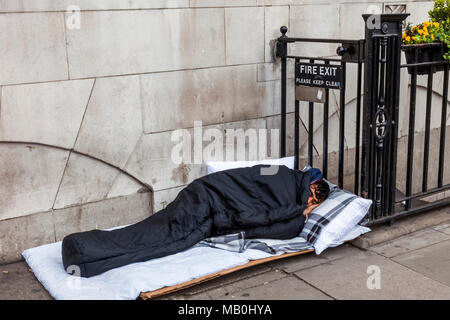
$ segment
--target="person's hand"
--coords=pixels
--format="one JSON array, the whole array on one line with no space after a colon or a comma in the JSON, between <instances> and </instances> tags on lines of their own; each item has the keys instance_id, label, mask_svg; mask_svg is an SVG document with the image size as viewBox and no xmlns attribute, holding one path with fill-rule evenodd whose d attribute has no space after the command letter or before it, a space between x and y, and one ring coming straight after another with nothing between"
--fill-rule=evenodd
<instances>
[{"instance_id":1,"label":"person's hand","mask_svg":"<svg viewBox=\"0 0 450 320\"><path fill-rule=\"evenodd\" d=\"M310 213L321 204L315 204L307 206L307 208L305 209L303 213L306 218L308 218Z\"/></svg>"}]
</instances>

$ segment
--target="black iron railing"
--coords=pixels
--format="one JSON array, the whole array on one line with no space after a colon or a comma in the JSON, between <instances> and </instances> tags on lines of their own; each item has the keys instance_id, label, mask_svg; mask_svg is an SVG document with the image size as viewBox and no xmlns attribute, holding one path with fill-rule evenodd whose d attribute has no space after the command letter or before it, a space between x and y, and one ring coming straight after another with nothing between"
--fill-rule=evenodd
<instances>
[{"instance_id":1,"label":"black iron railing","mask_svg":"<svg viewBox=\"0 0 450 320\"><path fill-rule=\"evenodd\" d=\"M344 157L345 149L344 142L345 136L346 78L352 76L356 81L355 143L353 192L374 201L369 216L369 224L391 222L400 217L414 213L421 212L450 204L449 198L427 203L415 203L414 200L450 189L450 185L444 185L445 163L446 128L448 84L448 63L444 61L421 62L415 52L415 59L407 64L401 64L402 47L402 22L409 14L387 14L378 16L379 25L375 28L366 22L365 40L291 38L287 36L287 27L280 28L282 34L277 43L277 56L281 58L281 156L286 156L286 123L287 59L294 59L296 67L296 84L303 83L297 79L297 65L308 63L311 67L318 64L326 66L340 66L343 75L339 80L339 88L332 88L324 85L325 99L320 102L312 100L308 102L307 137L300 137L300 99L296 94L295 101L295 134L294 138L296 165L299 166L299 150L301 138L307 139L307 163L313 167L314 112L319 104L323 104L322 170L326 178L329 172L329 98L330 90L339 90L339 124L337 174L338 186L344 188ZM397 167L401 68L407 68L411 74L408 139L408 150L406 158L406 171L404 194L397 188ZM427 74L427 90L422 177L422 191L412 194L414 158L414 144L417 79L419 74ZM444 72L443 85L437 186L428 188L430 136L433 86L433 76L434 72ZM287 55L289 43L334 43L338 45L337 54L340 58ZM357 64L357 73L350 75L346 67L348 63ZM365 22L373 15L362 15ZM321 87L308 83L312 87Z\"/></svg>"},{"instance_id":2,"label":"black iron railing","mask_svg":"<svg viewBox=\"0 0 450 320\"><path fill-rule=\"evenodd\" d=\"M358 83L357 88L357 111L356 115L357 133L355 138L357 147L356 149L355 160L358 164L355 168L355 192L358 192L359 186L359 167L359 154L361 102L361 92L362 70L363 58L362 53L364 40L326 39L291 38L286 36L287 30L286 26L280 28L282 35L278 40L277 47L277 54L281 59L281 131L281 142L280 153L282 157L286 155L286 78L287 59L294 59L296 64L305 61L312 63L322 63L327 66L338 64L342 67L343 77L340 92L340 104L339 108L340 112L338 152L338 183L342 188L344 181L344 150L345 108L345 101L346 63L354 63L358 64L357 78ZM342 58L312 57L288 55L288 44L291 43L334 43L338 44L337 54ZM329 94L330 88L325 88L325 100L323 103L323 133L322 170L326 178L328 174L328 145L329 127L328 123L329 115ZM309 102L308 107L308 149L308 164L313 166L313 131L315 102ZM300 101L296 96L295 103L295 134L294 141L295 149L296 167L298 167L299 151L299 115Z\"/></svg>"}]
</instances>

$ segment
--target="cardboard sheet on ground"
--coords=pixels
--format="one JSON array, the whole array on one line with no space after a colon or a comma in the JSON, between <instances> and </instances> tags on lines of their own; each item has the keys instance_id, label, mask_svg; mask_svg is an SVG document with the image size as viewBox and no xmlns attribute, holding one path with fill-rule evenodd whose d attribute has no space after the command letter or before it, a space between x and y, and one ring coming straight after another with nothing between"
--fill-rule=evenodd
<instances>
[{"instance_id":1,"label":"cardboard sheet on ground","mask_svg":"<svg viewBox=\"0 0 450 320\"><path fill-rule=\"evenodd\" d=\"M61 242L54 243L25 250L22 254L35 275L53 298L58 299L108 300L115 299L135 299L143 292L148 292L171 286L177 285L228 269L247 264L251 261L281 255L288 252L306 251L312 249L302 237L287 240L253 239L246 243L235 243L231 242L219 244L212 242L203 242L185 251L172 255L139 263L135 263L111 270L102 274L88 278L82 278L68 274L63 267L61 252ZM357 226L335 245L351 240L369 231L368 227ZM240 252L244 247L245 251Z\"/></svg>"}]
</instances>

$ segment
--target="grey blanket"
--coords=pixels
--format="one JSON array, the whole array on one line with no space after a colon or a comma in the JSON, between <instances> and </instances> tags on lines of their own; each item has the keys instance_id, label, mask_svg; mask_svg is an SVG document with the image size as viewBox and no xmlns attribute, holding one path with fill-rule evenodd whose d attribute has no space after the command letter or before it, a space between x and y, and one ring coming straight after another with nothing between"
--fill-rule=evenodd
<instances>
[{"instance_id":1,"label":"grey blanket","mask_svg":"<svg viewBox=\"0 0 450 320\"><path fill-rule=\"evenodd\" d=\"M278 254L290 252L294 252L312 249L314 248L306 242L305 238L297 237L285 240L269 239L247 239L245 236L245 232L238 233L214 237L205 239L198 243L196 246L210 247L241 253L248 249L254 249L263 251L272 254Z\"/></svg>"}]
</instances>

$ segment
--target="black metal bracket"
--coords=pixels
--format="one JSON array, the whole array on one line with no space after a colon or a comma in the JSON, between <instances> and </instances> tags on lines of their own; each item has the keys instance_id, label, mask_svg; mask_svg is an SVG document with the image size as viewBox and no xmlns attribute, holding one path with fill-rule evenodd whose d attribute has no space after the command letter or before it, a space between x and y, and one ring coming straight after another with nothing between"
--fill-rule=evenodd
<instances>
[{"instance_id":1,"label":"black metal bracket","mask_svg":"<svg viewBox=\"0 0 450 320\"><path fill-rule=\"evenodd\" d=\"M341 56L343 62L348 62L355 63L362 62L364 58L364 40L360 40L355 46L355 43L351 42L344 42L338 47L336 51L337 55Z\"/></svg>"}]
</instances>

